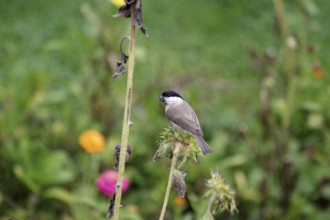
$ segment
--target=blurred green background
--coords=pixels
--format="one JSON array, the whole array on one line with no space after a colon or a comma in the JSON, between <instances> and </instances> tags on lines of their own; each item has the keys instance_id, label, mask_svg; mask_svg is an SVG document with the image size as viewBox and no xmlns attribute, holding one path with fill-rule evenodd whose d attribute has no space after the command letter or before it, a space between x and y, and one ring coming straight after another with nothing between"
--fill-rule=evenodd
<instances>
[{"instance_id":1,"label":"blurred green background","mask_svg":"<svg viewBox=\"0 0 330 220\"><path fill-rule=\"evenodd\" d=\"M170 163L167 158L152 162L161 130L168 125L158 98L163 90L177 90L195 109L202 124L206 139L215 152L201 159L199 164L192 162L187 164L187 196L184 204L176 204L176 193L172 191L166 219L198 219L205 210L207 201L202 199L205 180L209 178L211 169L218 170L235 191L239 213L231 217L228 213L217 214L216 219L330 219L330 78L329 74L330 40L329 18L330 0L301 0L283 1L260 1L198 0L148 1L143 1L145 25L150 35L147 39L137 30L136 61L132 118L133 124L129 140L133 148L125 173L131 184L122 201L121 219L158 219L165 191ZM22 0L8 1L2 0L0 7L0 219L7 219L11 216L21 219L105 219L109 199L96 190L95 181L100 172L113 168L113 149L120 141L126 81L126 76L112 80L115 64L119 57L119 44L122 37L129 34L129 20L111 18L118 8L109 0L80 0L62 1ZM79 134L88 129L99 130L107 139L106 149L102 153L88 154L78 144Z\"/></svg>"}]
</instances>

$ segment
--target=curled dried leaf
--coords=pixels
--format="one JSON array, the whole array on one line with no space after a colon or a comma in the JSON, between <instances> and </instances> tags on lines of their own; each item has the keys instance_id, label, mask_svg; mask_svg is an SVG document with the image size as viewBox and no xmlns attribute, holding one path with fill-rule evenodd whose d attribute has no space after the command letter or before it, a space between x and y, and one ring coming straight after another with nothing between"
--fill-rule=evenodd
<instances>
[{"instance_id":1,"label":"curled dried leaf","mask_svg":"<svg viewBox=\"0 0 330 220\"><path fill-rule=\"evenodd\" d=\"M121 149L121 145L119 144L117 144L115 148L114 159L115 159L114 166L114 170L118 171L119 163L120 153ZM131 152L131 147L128 143L126 153L125 162L127 162L127 160L128 160L130 156L132 151Z\"/></svg>"},{"instance_id":2,"label":"curled dried leaf","mask_svg":"<svg viewBox=\"0 0 330 220\"><path fill-rule=\"evenodd\" d=\"M134 16L133 23L134 21L134 26L140 29L143 34L148 37L149 36L146 29L143 26L143 21L142 4L142 0L125 0L125 5L121 6L118 10L117 14L113 15L113 17L120 17L127 18L131 17L131 11L133 6L134 12Z\"/></svg>"},{"instance_id":3,"label":"curled dried leaf","mask_svg":"<svg viewBox=\"0 0 330 220\"><path fill-rule=\"evenodd\" d=\"M116 18L119 17L129 18L131 15L131 4L126 3L125 5L121 6L118 10L117 14L116 14L112 16Z\"/></svg>"},{"instance_id":4,"label":"curled dried leaf","mask_svg":"<svg viewBox=\"0 0 330 220\"><path fill-rule=\"evenodd\" d=\"M141 0L137 0L135 6L135 12L134 23L135 27L140 28L143 26L143 21L142 8L142 4Z\"/></svg>"},{"instance_id":5,"label":"curled dried leaf","mask_svg":"<svg viewBox=\"0 0 330 220\"><path fill-rule=\"evenodd\" d=\"M147 37L149 37L149 34L148 34L146 29L143 27L140 28L140 29L143 34Z\"/></svg>"},{"instance_id":6,"label":"curled dried leaf","mask_svg":"<svg viewBox=\"0 0 330 220\"><path fill-rule=\"evenodd\" d=\"M109 218L113 217L114 213L114 207L116 195L115 193L111 198L109 204L107 216Z\"/></svg>"},{"instance_id":7,"label":"curled dried leaf","mask_svg":"<svg viewBox=\"0 0 330 220\"><path fill-rule=\"evenodd\" d=\"M121 51L121 63L122 61L125 65L126 64L129 58L130 57Z\"/></svg>"},{"instance_id":8,"label":"curled dried leaf","mask_svg":"<svg viewBox=\"0 0 330 220\"><path fill-rule=\"evenodd\" d=\"M113 78L117 78L116 77L124 75L127 71L127 69L124 64L123 62L116 62L116 70L113 76Z\"/></svg>"},{"instance_id":9,"label":"curled dried leaf","mask_svg":"<svg viewBox=\"0 0 330 220\"><path fill-rule=\"evenodd\" d=\"M143 26L143 19L142 4L142 0L136 0L135 6L135 10L134 23L135 27L139 28L143 34L147 37L149 36L146 29Z\"/></svg>"},{"instance_id":10,"label":"curled dried leaf","mask_svg":"<svg viewBox=\"0 0 330 220\"><path fill-rule=\"evenodd\" d=\"M136 9L136 12L134 22L135 27L140 28L143 26L143 20L142 13L141 9Z\"/></svg>"},{"instance_id":11,"label":"curled dried leaf","mask_svg":"<svg viewBox=\"0 0 330 220\"><path fill-rule=\"evenodd\" d=\"M117 61L116 65L116 69L114 74L113 77L113 78L117 78L116 77L124 75L127 71L127 67L126 69L125 64L127 63L129 56L123 52L122 47L123 43L125 39L129 39L129 37L125 36L122 40L120 46L121 61Z\"/></svg>"}]
</instances>

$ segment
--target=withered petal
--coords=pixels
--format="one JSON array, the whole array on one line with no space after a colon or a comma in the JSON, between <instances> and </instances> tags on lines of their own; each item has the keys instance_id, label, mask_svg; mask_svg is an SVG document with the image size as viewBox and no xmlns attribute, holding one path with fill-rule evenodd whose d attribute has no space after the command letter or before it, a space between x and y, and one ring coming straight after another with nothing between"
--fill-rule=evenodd
<instances>
[{"instance_id":1,"label":"withered petal","mask_svg":"<svg viewBox=\"0 0 330 220\"><path fill-rule=\"evenodd\" d=\"M127 70L125 66L122 62L117 62L116 66L116 70L113 76L113 78L115 78L119 76L121 76L125 74Z\"/></svg>"},{"instance_id":2,"label":"withered petal","mask_svg":"<svg viewBox=\"0 0 330 220\"><path fill-rule=\"evenodd\" d=\"M115 148L114 159L115 159L114 166L114 170L118 171L119 165L119 160L120 156L121 146L120 144L117 144ZM125 161L126 163L129 158L132 152L132 150L130 144L127 144L126 156L125 157Z\"/></svg>"},{"instance_id":3,"label":"withered petal","mask_svg":"<svg viewBox=\"0 0 330 220\"><path fill-rule=\"evenodd\" d=\"M108 218L112 218L114 214L114 207L116 195L115 193L111 198L109 204L107 216Z\"/></svg>"},{"instance_id":4,"label":"withered petal","mask_svg":"<svg viewBox=\"0 0 330 220\"><path fill-rule=\"evenodd\" d=\"M143 26L143 17L141 8L136 8L134 20L134 23L135 27L140 28Z\"/></svg>"},{"instance_id":5,"label":"withered petal","mask_svg":"<svg viewBox=\"0 0 330 220\"><path fill-rule=\"evenodd\" d=\"M116 18L119 17L129 18L131 15L131 4L126 4L122 6L121 6L118 10L117 14L116 14L112 16Z\"/></svg>"},{"instance_id":6,"label":"withered petal","mask_svg":"<svg viewBox=\"0 0 330 220\"><path fill-rule=\"evenodd\" d=\"M142 1L140 0L137 0L133 2L136 2L135 7L137 9L142 8Z\"/></svg>"},{"instance_id":7,"label":"withered petal","mask_svg":"<svg viewBox=\"0 0 330 220\"><path fill-rule=\"evenodd\" d=\"M127 63L129 56L126 54L122 52L121 53L121 62L125 64Z\"/></svg>"},{"instance_id":8,"label":"withered petal","mask_svg":"<svg viewBox=\"0 0 330 220\"><path fill-rule=\"evenodd\" d=\"M153 157L153 161L154 161L160 158L161 156L161 154L160 149L158 149Z\"/></svg>"},{"instance_id":9,"label":"withered petal","mask_svg":"<svg viewBox=\"0 0 330 220\"><path fill-rule=\"evenodd\" d=\"M143 27L140 28L140 29L143 34L147 37L149 37L149 34L148 34L146 29Z\"/></svg>"},{"instance_id":10,"label":"withered petal","mask_svg":"<svg viewBox=\"0 0 330 220\"><path fill-rule=\"evenodd\" d=\"M118 10L117 14L113 15L113 17L120 17L127 18L131 17L131 6L134 5L135 7L135 13L133 21L135 27L140 29L143 34L147 37L149 36L146 29L143 26L143 20L142 5L142 1L140 0L125 0L125 5L121 6Z\"/></svg>"}]
</instances>

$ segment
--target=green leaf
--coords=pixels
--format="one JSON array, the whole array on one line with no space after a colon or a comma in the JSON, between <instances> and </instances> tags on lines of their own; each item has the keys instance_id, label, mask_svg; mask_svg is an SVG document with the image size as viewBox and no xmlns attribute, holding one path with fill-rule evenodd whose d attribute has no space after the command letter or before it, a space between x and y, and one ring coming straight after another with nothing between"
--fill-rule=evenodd
<instances>
[{"instance_id":1,"label":"green leaf","mask_svg":"<svg viewBox=\"0 0 330 220\"><path fill-rule=\"evenodd\" d=\"M53 185L58 184L64 184L70 182L74 179L75 175L75 173L73 169L73 165L70 160L70 159L64 151L57 151L52 153L48 152L47 156L43 157L40 162L41 166L38 171L39 175L37 177L38 183L43 186Z\"/></svg>"},{"instance_id":2,"label":"green leaf","mask_svg":"<svg viewBox=\"0 0 330 220\"><path fill-rule=\"evenodd\" d=\"M23 182L32 192L38 193L41 189L49 186L68 183L74 180L75 175L75 171L72 163L69 157L65 152L60 150L52 152L42 145L38 143L32 143L27 140L23 140L17 149L17 157L15 157L16 164L14 167L14 172L17 178Z\"/></svg>"},{"instance_id":3,"label":"green leaf","mask_svg":"<svg viewBox=\"0 0 330 220\"><path fill-rule=\"evenodd\" d=\"M207 212L202 216L201 220L214 220L214 218L208 209Z\"/></svg>"},{"instance_id":4,"label":"green leaf","mask_svg":"<svg viewBox=\"0 0 330 220\"><path fill-rule=\"evenodd\" d=\"M35 193L37 193L41 190L40 189L37 183L32 179L31 175L28 174L30 173L25 172L25 171L21 166L17 165L15 167L14 165L13 171L17 178L23 182L29 189Z\"/></svg>"},{"instance_id":5,"label":"green leaf","mask_svg":"<svg viewBox=\"0 0 330 220\"><path fill-rule=\"evenodd\" d=\"M222 160L219 165L220 168L221 166L221 169L227 169L231 167L239 166L245 164L248 160L248 159L245 155L241 154L237 154L239 155L235 155Z\"/></svg>"},{"instance_id":6,"label":"green leaf","mask_svg":"<svg viewBox=\"0 0 330 220\"><path fill-rule=\"evenodd\" d=\"M328 199L330 199L330 185L326 185L328 186L323 187L321 191L323 196L327 198Z\"/></svg>"},{"instance_id":7,"label":"green leaf","mask_svg":"<svg viewBox=\"0 0 330 220\"><path fill-rule=\"evenodd\" d=\"M75 198L73 194L68 191L64 188L60 187L53 187L43 192L43 197L49 199L56 199L63 202L68 204L71 205L75 202Z\"/></svg>"}]
</instances>

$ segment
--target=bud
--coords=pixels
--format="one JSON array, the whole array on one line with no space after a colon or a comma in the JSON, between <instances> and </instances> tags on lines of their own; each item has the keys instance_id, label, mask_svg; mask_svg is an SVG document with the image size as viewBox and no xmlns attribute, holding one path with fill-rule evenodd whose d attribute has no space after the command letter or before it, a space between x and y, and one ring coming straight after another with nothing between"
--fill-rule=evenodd
<instances>
[{"instance_id":1,"label":"bud","mask_svg":"<svg viewBox=\"0 0 330 220\"><path fill-rule=\"evenodd\" d=\"M187 174L187 172L186 171L182 172L180 170L174 169L173 178L173 185L175 189L178 193L178 196L182 198L186 197L185 196L186 190L186 184L184 180L184 179Z\"/></svg>"}]
</instances>

